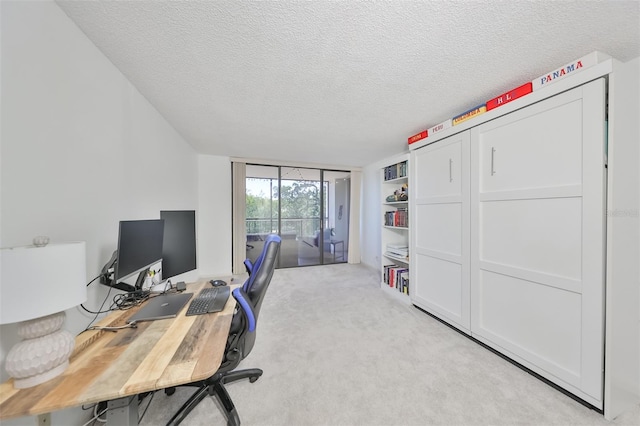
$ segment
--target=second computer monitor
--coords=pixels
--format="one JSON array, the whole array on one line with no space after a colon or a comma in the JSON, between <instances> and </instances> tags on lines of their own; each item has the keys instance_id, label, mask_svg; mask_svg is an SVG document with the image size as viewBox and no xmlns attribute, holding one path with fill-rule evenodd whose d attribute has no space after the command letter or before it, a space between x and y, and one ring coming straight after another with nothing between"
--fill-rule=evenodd
<instances>
[{"instance_id":1,"label":"second computer monitor","mask_svg":"<svg viewBox=\"0 0 640 426\"><path fill-rule=\"evenodd\" d=\"M120 221L119 225L118 252L118 258L115 269L115 283L117 284L135 274L145 270L162 259L163 235L164 226L162 220L142 220Z\"/></svg>"},{"instance_id":2,"label":"second computer monitor","mask_svg":"<svg viewBox=\"0 0 640 426\"><path fill-rule=\"evenodd\" d=\"M161 211L160 216L164 223L164 227L162 273L162 278L167 279L192 270L196 269L196 219L194 210L183 210L179 211Z\"/></svg>"}]
</instances>

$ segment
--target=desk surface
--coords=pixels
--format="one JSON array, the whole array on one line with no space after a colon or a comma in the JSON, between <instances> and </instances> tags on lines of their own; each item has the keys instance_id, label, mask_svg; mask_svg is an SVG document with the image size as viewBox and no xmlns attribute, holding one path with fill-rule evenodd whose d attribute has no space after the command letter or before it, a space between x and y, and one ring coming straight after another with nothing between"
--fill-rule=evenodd
<instances>
[{"instance_id":1,"label":"desk surface","mask_svg":"<svg viewBox=\"0 0 640 426\"><path fill-rule=\"evenodd\" d=\"M184 316L188 303L176 318L137 323L139 327L113 331L87 331L77 336L75 349L70 358L70 367L61 375L40 385L26 389L14 389L12 379L0 385L0 419L40 414L80 405L116 399L145 392L205 379L213 375L221 363L235 305L235 300L231 295L222 312L195 316ZM133 309L111 313L95 325L103 326L122 326L139 308ZM210 286L208 280L188 285L186 291L196 293L205 286Z\"/></svg>"}]
</instances>

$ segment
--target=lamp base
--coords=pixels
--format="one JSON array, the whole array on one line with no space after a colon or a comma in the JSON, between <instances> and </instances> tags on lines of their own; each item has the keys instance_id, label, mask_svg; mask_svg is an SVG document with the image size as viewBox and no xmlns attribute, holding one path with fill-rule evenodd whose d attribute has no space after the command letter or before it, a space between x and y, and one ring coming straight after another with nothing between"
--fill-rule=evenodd
<instances>
[{"instance_id":1,"label":"lamp base","mask_svg":"<svg viewBox=\"0 0 640 426\"><path fill-rule=\"evenodd\" d=\"M63 373L68 366L68 359L73 351L75 340L71 334L64 330L60 329L64 322L65 312L61 312L47 316L20 323L18 333L24 340L16 344L9 352L6 359L5 369L10 376L14 378L14 388L26 388L34 386L49 380Z\"/></svg>"},{"instance_id":2,"label":"lamp base","mask_svg":"<svg viewBox=\"0 0 640 426\"><path fill-rule=\"evenodd\" d=\"M23 389L32 387L40 384L50 380L60 375L68 368L69 364L68 360L62 364L52 369L41 374L37 374L33 376L21 379L14 378L14 388L19 389Z\"/></svg>"}]
</instances>

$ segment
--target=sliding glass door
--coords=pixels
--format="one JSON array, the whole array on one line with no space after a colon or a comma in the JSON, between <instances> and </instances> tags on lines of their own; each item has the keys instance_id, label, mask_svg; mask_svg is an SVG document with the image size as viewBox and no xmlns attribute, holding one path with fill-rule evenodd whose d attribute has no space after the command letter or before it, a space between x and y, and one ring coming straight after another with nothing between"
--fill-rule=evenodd
<instances>
[{"instance_id":1,"label":"sliding glass door","mask_svg":"<svg viewBox=\"0 0 640 426\"><path fill-rule=\"evenodd\" d=\"M311 247L309 243L321 226L321 194L322 190L320 176L321 171L316 169L281 167L280 186L281 212L280 233L282 240L280 255L280 267L291 267L309 265L316 265L320 263L320 259L317 248Z\"/></svg>"},{"instance_id":2,"label":"sliding glass door","mask_svg":"<svg viewBox=\"0 0 640 426\"><path fill-rule=\"evenodd\" d=\"M278 268L346 262L348 245L350 185L349 172L295 167L254 165L247 164L246 171L246 257L254 261L261 252L267 233L278 233L282 238Z\"/></svg>"}]
</instances>

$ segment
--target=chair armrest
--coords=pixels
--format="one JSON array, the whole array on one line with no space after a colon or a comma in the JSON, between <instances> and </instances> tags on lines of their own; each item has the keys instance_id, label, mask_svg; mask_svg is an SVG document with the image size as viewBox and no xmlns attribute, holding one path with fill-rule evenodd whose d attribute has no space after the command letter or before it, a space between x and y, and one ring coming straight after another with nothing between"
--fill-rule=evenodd
<instances>
[{"instance_id":1,"label":"chair armrest","mask_svg":"<svg viewBox=\"0 0 640 426\"><path fill-rule=\"evenodd\" d=\"M252 273L253 265L250 259L245 259L244 263L246 270L249 274L249 275Z\"/></svg>"},{"instance_id":2,"label":"chair armrest","mask_svg":"<svg viewBox=\"0 0 640 426\"><path fill-rule=\"evenodd\" d=\"M241 288L235 288L232 293L233 296L239 304L245 315L247 319L248 323L248 332L254 332L256 325L256 320L253 308L252 307L248 300L248 297L245 291Z\"/></svg>"}]
</instances>

